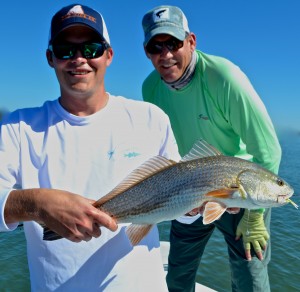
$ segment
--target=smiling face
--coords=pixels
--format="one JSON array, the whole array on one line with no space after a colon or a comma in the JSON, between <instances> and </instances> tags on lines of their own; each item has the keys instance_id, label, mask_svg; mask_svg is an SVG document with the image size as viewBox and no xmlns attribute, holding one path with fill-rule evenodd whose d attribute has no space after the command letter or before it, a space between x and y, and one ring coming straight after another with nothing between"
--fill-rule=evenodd
<instances>
[{"instance_id":1,"label":"smiling face","mask_svg":"<svg viewBox=\"0 0 300 292\"><path fill-rule=\"evenodd\" d=\"M183 46L176 51L171 51L165 46L160 54L151 54L147 52L146 47L145 49L146 55L151 61L153 65L165 82L173 82L177 80L182 76L190 62L191 62L192 54L195 49L196 45L196 38L194 34L190 33L184 41ZM174 37L166 34L161 34L153 37L151 41L161 42L165 42Z\"/></svg>"},{"instance_id":2,"label":"smiling face","mask_svg":"<svg viewBox=\"0 0 300 292\"><path fill-rule=\"evenodd\" d=\"M96 107L92 111L97 110L105 105L107 101L104 85L104 77L106 72L106 68L110 65L114 53L110 47L100 57L92 59L86 59L78 49L72 58L64 60L55 57L53 53L47 50L47 57L49 65L55 69L55 72L59 82L61 91L61 97L60 102L66 109L73 113L76 106L83 107L87 105L87 103ZM100 42L100 37L91 29L85 26L73 26L63 31L54 41L54 44L78 44L90 42Z\"/></svg>"}]
</instances>

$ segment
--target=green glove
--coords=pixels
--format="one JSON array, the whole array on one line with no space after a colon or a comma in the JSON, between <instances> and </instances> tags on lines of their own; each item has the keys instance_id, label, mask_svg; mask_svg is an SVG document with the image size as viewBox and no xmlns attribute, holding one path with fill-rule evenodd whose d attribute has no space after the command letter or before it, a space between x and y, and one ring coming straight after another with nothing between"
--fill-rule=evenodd
<instances>
[{"instance_id":1,"label":"green glove","mask_svg":"<svg viewBox=\"0 0 300 292\"><path fill-rule=\"evenodd\" d=\"M252 245L259 258L262 259L261 248L265 249L267 244L267 240L269 239L269 234L265 226L264 221L263 212L264 214L264 209L252 210L245 209L244 214L238 225L236 232L237 240L242 236L247 259L251 260L250 250Z\"/></svg>"}]
</instances>

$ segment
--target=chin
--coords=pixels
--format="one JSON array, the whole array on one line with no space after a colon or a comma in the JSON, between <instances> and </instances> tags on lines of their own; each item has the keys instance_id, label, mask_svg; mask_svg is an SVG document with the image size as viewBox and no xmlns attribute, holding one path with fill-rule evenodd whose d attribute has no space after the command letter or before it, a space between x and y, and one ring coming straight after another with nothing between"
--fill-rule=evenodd
<instances>
[{"instance_id":1,"label":"chin","mask_svg":"<svg viewBox=\"0 0 300 292\"><path fill-rule=\"evenodd\" d=\"M164 81L169 83L174 82L179 79L177 76L173 76L172 74L172 76L168 75L169 76L162 76L162 77Z\"/></svg>"}]
</instances>

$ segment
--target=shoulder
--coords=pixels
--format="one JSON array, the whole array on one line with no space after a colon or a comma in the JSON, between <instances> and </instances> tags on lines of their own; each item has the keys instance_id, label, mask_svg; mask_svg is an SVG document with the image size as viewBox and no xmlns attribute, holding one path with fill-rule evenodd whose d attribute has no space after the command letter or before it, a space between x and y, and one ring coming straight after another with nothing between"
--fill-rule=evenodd
<instances>
[{"instance_id":1,"label":"shoulder","mask_svg":"<svg viewBox=\"0 0 300 292\"><path fill-rule=\"evenodd\" d=\"M237 65L228 59L223 57L209 54L205 53L202 52L197 50L198 58L198 63L201 65L203 72L212 77L217 78L217 77L221 79L222 80L235 80L239 76L244 75L244 74L238 65Z\"/></svg>"},{"instance_id":2,"label":"shoulder","mask_svg":"<svg viewBox=\"0 0 300 292\"><path fill-rule=\"evenodd\" d=\"M143 118L154 116L161 117L165 117L166 115L163 110L162 110L157 106L149 102L140 100L136 100L128 98L126 98L122 96L112 96L115 106L119 108L123 111L132 116L136 116L145 117Z\"/></svg>"},{"instance_id":3,"label":"shoulder","mask_svg":"<svg viewBox=\"0 0 300 292\"><path fill-rule=\"evenodd\" d=\"M153 91L159 88L159 87L162 83L161 78L159 74L156 70L153 70L146 78L143 83L142 85L142 89L143 99L147 101L151 101L151 99L153 96Z\"/></svg>"},{"instance_id":4,"label":"shoulder","mask_svg":"<svg viewBox=\"0 0 300 292\"><path fill-rule=\"evenodd\" d=\"M56 101L46 101L42 106L38 107L34 107L18 109L9 113L9 114L5 115L4 120L3 118L2 124L15 124L24 123L26 124L39 123L43 120L46 120L49 112L49 108L53 106Z\"/></svg>"},{"instance_id":5,"label":"shoulder","mask_svg":"<svg viewBox=\"0 0 300 292\"><path fill-rule=\"evenodd\" d=\"M200 72L202 80L206 83L206 87L212 92L223 92L226 88L231 90L230 92L244 93L253 91L253 87L250 81L244 72L236 64L229 60L223 57L206 54L206 53L199 52L199 61Z\"/></svg>"}]
</instances>

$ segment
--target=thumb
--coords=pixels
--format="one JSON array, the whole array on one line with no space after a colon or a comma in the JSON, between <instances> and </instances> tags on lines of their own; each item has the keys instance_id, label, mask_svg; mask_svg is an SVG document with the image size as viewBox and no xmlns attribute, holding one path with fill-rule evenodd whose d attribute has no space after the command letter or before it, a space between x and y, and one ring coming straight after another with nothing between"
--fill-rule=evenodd
<instances>
[{"instance_id":1,"label":"thumb","mask_svg":"<svg viewBox=\"0 0 300 292\"><path fill-rule=\"evenodd\" d=\"M235 240L239 240L242 235L242 230L238 227L236 231L236 235Z\"/></svg>"}]
</instances>

